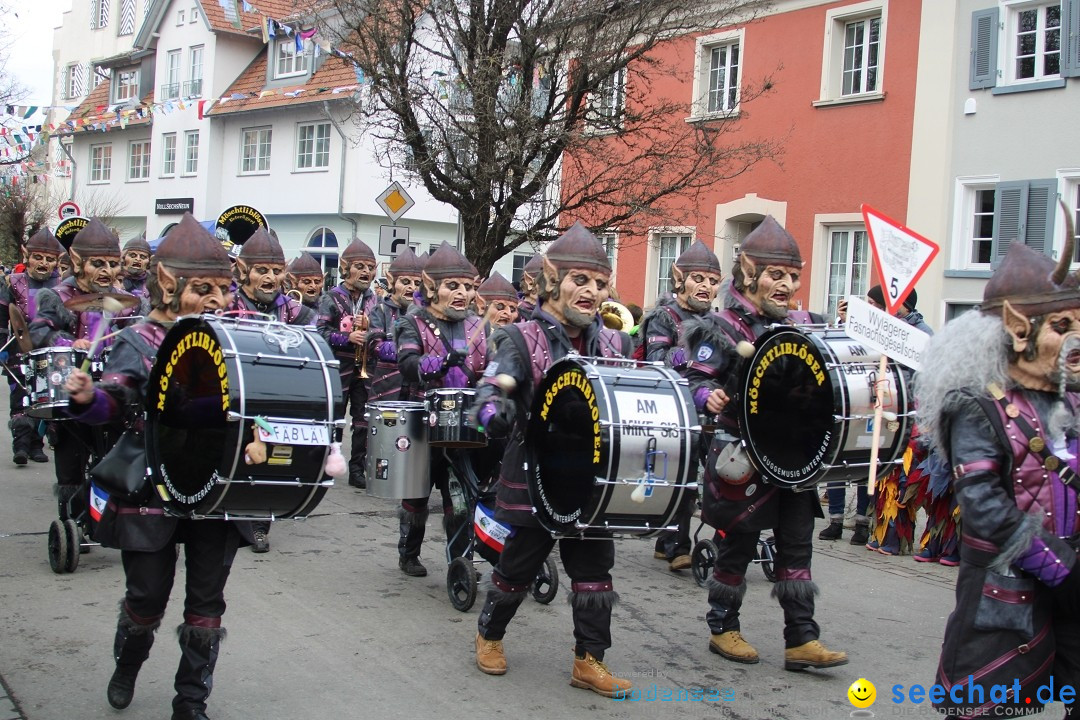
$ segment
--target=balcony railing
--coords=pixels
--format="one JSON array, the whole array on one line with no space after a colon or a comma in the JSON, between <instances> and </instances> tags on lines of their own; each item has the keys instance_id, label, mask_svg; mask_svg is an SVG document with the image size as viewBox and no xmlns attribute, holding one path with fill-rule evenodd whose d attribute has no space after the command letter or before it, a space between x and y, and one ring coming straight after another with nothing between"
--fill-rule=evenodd
<instances>
[{"instance_id":1,"label":"balcony railing","mask_svg":"<svg viewBox=\"0 0 1080 720\"><path fill-rule=\"evenodd\" d=\"M202 97L202 79L186 81L183 85L183 93L184 97Z\"/></svg>"},{"instance_id":2,"label":"balcony railing","mask_svg":"<svg viewBox=\"0 0 1080 720\"><path fill-rule=\"evenodd\" d=\"M175 99L179 97L180 89L180 83L171 83L167 84L164 84L159 87L158 99Z\"/></svg>"}]
</instances>

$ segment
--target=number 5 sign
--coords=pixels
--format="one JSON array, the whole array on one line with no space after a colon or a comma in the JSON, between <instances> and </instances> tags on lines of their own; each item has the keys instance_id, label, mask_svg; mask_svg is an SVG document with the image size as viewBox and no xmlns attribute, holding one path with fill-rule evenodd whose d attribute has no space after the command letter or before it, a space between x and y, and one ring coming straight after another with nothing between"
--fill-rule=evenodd
<instances>
[{"instance_id":1,"label":"number 5 sign","mask_svg":"<svg viewBox=\"0 0 1080 720\"><path fill-rule=\"evenodd\" d=\"M861 209L869 235L875 263L880 277L888 312L894 315L939 251L939 245L863 203Z\"/></svg>"}]
</instances>

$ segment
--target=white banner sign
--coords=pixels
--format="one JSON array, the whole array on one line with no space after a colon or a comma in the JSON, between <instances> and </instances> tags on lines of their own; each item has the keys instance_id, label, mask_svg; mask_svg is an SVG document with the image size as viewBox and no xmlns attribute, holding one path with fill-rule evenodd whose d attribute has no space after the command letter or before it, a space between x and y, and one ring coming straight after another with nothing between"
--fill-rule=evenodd
<instances>
[{"instance_id":1,"label":"white banner sign","mask_svg":"<svg viewBox=\"0 0 1080 720\"><path fill-rule=\"evenodd\" d=\"M888 357L915 370L920 370L922 354L930 338L928 334L900 319L874 307L859 297L849 295L847 311L846 332L851 339L862 343L882 353Z\"/></svg>"}]
</instances>

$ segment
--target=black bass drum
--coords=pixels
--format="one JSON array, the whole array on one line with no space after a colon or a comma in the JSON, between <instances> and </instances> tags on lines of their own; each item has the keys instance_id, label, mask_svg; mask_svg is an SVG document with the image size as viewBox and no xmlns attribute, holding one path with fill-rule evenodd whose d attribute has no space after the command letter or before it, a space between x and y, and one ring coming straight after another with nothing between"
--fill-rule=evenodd
<instances>
[{"instance_id":1,"label":"black bass drum","mask_svg":"<svg viewBox=\"0 0 1080 720\"><path fill-rule=\"evenodd\" d=\"M154 485L170 513L190 518L277 519L308 516L334 482L323 472L336 429L344 424L344 407L338 366L324 340L311 328L247 319L231 319L207 315L180 319L165 337L151 371L147 401L147 452Z\"/></svg>"},{"instance_id":2,"label":"black bass drum","mask_svg":"<svg viewBox=\"0 0 1080 720\"><path fill-rule=\"evenodd\" d=\"M696 467L700 428L686 381L675 372L658 364L639 365L633 361L571 356L551 366L537 389L526 438L527 474L532 506L540 524L558 538L612 533L646 536L668 529L686 493L697 492Z\"/></svg>"},{"instance_id":3,"label":"black bass drum","mask_svg":"<svg viewBox=\"0 0 1080 720\"><path fill-rule=\"evenodd\" d=\"M770 331L758 339L754 356L745 365L739 388L740 396L739 410L743 439L750 461L766 482L789 488L811 487L820 482L838 483L867 480L873 441L875 393L880 354L850 338L841 330L807 332L794 326ZM879 439L878 476L888 473L904 453L912 428L905 378L896 363L888 361L885 379L883 410L888 419L883 422Z\"/></svg>"}]
</instances>

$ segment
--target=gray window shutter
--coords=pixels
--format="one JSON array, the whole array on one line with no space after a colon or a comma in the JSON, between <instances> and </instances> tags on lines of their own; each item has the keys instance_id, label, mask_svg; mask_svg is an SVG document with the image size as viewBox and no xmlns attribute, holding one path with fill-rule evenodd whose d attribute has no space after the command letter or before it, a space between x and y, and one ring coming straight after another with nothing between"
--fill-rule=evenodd
<instances>
[{"instance_id":1,"label":"gray window shutter","mask_svg":"<svg viewBox=\"0 0 1080 720\"><path fill-rule=\"evenodd\" d=\"M1062 29L1065 34L1062 41L1062 49L1064 53L1061 66L1061 76L1066 77L1075 77L1080 76L1080 0L1062 0Z\"/></svg>"},{"instance_id":2,"label":"gray window shutter","mask_svg":"<svg viewBox=\"0 0 1080 720\"><path fill-rule=\"evenodd\" d=\"M999 8L995 7L990 9L975 11L972 16L972 30L970 76L969 89L993 88L996 84L997 67Z\"/></svg>"},{"instance_id":3,"label":"gray window shutter","mask_svg":"<svg viewBox=\"0 0 1080 720\"><path fill-rule=\"evenodd\" d=\"M121 0L121 4L120 8L121 14L118 31L118 35L126 35L133 34L135 29L135 0Z\"/></svg>"},{"instance_id":4,"label":"gray window shutter","mask_svg":"<svg viewBox=\"0 0 1080 720\"><path fill-rule=\"evenodd\" d=\"M1023 243L1021 231L1023 211L1027 201L1028 182L1002 182L997 184L992 244L992 263L995 267L1006 255L1012 243Z\"/></svg>"},{"instance_id":5,"label":"gray window shutter","mask_svg":"<svg viewBox=\"0 0 1080 720\"><path fill-rule=\"evenodd\" d=\"M1053 234L1057 203L1057 180L1031 180L1028 190L1027 203L1023 233L1024 243L1033 249L1049 255L1053 245Z\"/></svg>"},{"instance_id":6,"label":"gray window shutter","mask_svg":"<svg viewBox=\"0 0 1080 720\"><path fill-rule=\"evenodd\" d=\"M98 2L101 0L90 0L90 29L97 29L98 15Z\"/></svg>"}]
</instances>

